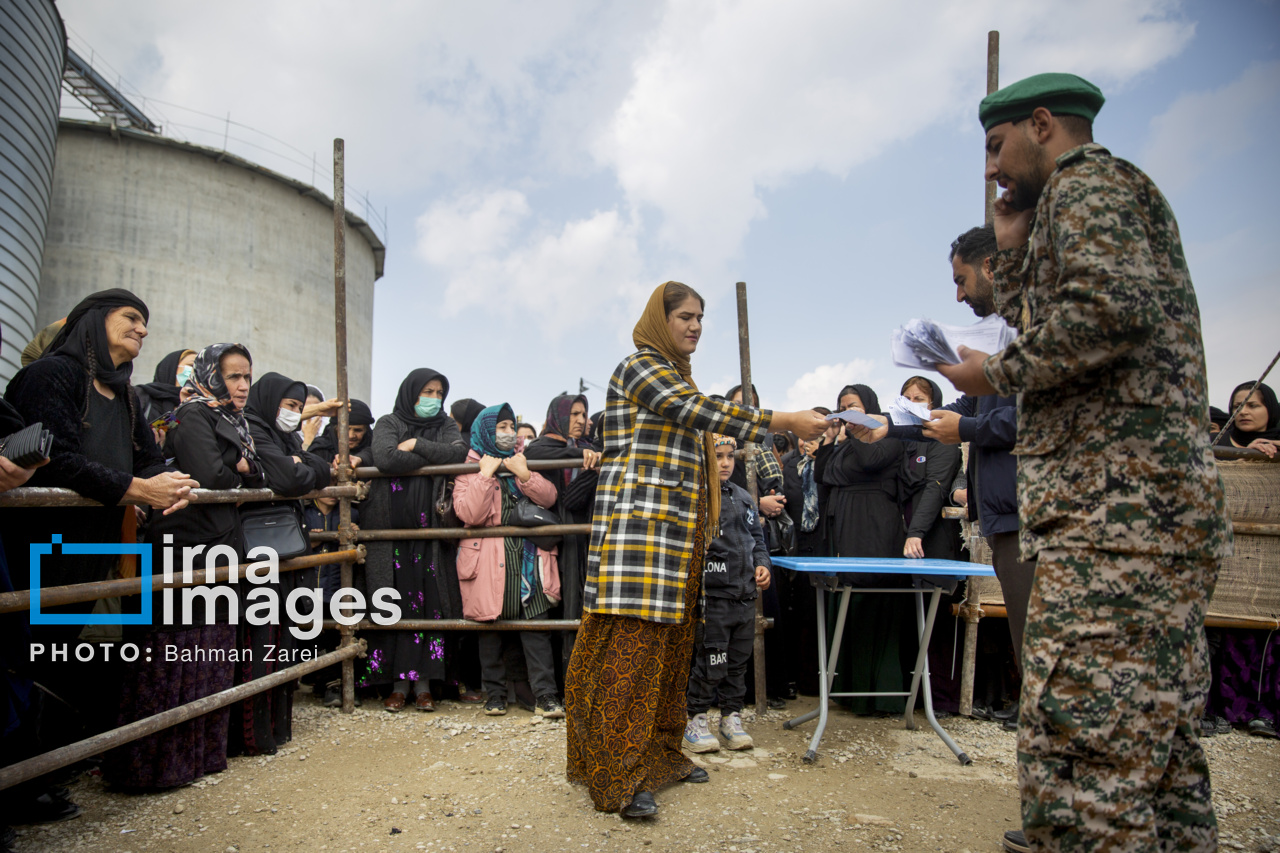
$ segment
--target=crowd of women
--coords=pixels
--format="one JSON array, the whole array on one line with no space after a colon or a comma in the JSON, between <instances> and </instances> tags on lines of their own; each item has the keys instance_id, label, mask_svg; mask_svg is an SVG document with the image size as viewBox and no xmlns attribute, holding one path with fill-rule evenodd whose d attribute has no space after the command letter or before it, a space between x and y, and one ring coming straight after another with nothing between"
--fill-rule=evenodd
<instances>
[{"instance_id":1,"label":"crowd of women","mask_svg":"<svg viewBox=\"0 0 1280 853\"><path fill-rule=\"evenodd\" d=\"M28 364L9 382L1 412L5 436L37 421L54 436L48 463L25 470L0 457L0 488L24 484L69 488L102 504L84 508L8 508L0 517L0 590L30 588L30 543L137 542L215 549L246 562L254 520L264 513L295 515L302 529L335 530L339 517L334 499L299 499L331 483L338 460L337 421L320 424L348 405L351 463L381 470L353 517L366 529L508 526L528 512L563 523L601 523L597 491L612 495L621 445L643 432L624 410L591 413L585 396L553 397L540 427L520 422L507 403L451 400L448 376L430 368L416 368L401 381L392 410L377 419L364 402L329 400L305 379L258 371L246 345L221 342L180 350L161 358L152 383L134 386L130 377L151 321L145 303L118 288L87 296L60 325L27 348ZM690 433L711 428L761 443L763 451L748 458L773 551L804 555L963 558L959 523L943 519L942 508L967 499L959 447L925 441L858 442L840 421L814 423L832 409L775 414L742 404L742 388L703 397L691 382L687 359L701 326L701 297L669 285L656 291L636 346L655 355L674 391L661 391L641 359L614 378L622 401L629 392ZM111 631L96 625L35 625L10 617L3 623L8 712L0 766L272 673L266 648L287 649L296 642L286 627L232 621L222 599L216 612ZM606 582L617 522L598 536L383 540L372 542L355 578L360 590L396 589L404 619L534 620L627 612ZM575 636L544 631L455 633L425 629L370 631L368 656L356 663L361 698L394 713L410 707L429 713L441 699L477 704L497 716L514 701L542 716L563 718L566 683L584 708L597 685L590 666L610 667L609 649L660 648L679 656L685 640L661 633L663 619L645 617L655 636L626 639L627 625L594 618L582 627L597 658L569 667ZM287 684L112 750L101 765L107 782L127 791L172 788L226 768L228 755L272 753L289 738L295 684ZM900 692L916 653L913 611L878 601L853 603L840 687L850 692ZM777 626L768 636L770 701L817 693L815 614L811 586L782 570L765 598ZM1276 647L1251 631L1224 635L1219 651L1242 677L1224 680L1216 711L1230 721L1273 720L1280 695ZM1242 405L1228 442L1273 453L1280 434L1280 404L1266 386L1235 389L1231 407ZM56 774L31 781L6 797L10 821L60 820L80 813ZM31 660L28 641L52 645L89 641L178 650L177 659L156 653L148 662ZM42 586L88 583L131 574L127 558L53 553L41 563ZM193 487L223 490L266 486L280 497L270 504L187 503ZM281 594L299 586L322 589L325 605L338 587L338 565L280 574ZM862 383L841 389L833 410L881 414L878 393ZM46 608L53 614L135 613L141 602L125 598ZM935 410L944 403L938 383L915 376L894 392ZM412 475L417 468L471 461L479 471L457 477ZM571 740L571 768L590 765L590 736ZM899 712L902 700L853 701L859 712ZM336 705L332 672L320 672L312 689ZM1255 663L1271 674L1269 692L1249 691ZM676 622L692 601L679 583L670 609ZM537 473L528 460L567 460L569 467ZM934 685L945 708L947 668L937 666Z\"/></svg>"}]
</instances>

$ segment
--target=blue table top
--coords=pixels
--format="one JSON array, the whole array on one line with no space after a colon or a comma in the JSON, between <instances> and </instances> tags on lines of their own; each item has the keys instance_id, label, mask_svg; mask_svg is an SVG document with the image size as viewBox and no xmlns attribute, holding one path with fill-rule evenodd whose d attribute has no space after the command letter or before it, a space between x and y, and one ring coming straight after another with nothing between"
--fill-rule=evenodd
<instances>
[{"instance_id":1,"label":"blue table top","mask_svg":"<svg viewBox=\"0 0 1280 853\"><path fill-rule=\"evenodd\" d=\"M773 565L799 571L823 574L842 573L875 573L951 577L974 576L995 577L993 566L960 561L935 559L806 557L792 557L776 556L771 558Z\"/></svg>"}]
</instances>

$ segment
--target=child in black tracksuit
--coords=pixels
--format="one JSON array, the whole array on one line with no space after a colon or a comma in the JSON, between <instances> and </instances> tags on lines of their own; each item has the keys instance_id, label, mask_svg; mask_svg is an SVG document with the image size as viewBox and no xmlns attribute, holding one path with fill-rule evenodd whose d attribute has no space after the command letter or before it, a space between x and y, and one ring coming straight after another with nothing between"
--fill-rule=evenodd
<instances>
[{"instance_id":1,"label":"child in black tracksuit","mask_svg":"<svg viewBox=\"0 0 1280 853\"><path fill-rule=\"evenodd\" d=\"M730 749L746 749L754 745L751 737L742 729L741 714L746 692L745 675L753 649L755 604L758 591L769 588L771 563L760 516L750 494L729 480L733 472L736 441L732 437L715 435L715 448L721 493L720 533L708 546L702 580L703 594L703 630L697 644L687 692L688 721L682 746L693 752L719 751L720 743L708 728L707 711L715 703L721 710L720 733Z\"/></svg>"}]
</instances>

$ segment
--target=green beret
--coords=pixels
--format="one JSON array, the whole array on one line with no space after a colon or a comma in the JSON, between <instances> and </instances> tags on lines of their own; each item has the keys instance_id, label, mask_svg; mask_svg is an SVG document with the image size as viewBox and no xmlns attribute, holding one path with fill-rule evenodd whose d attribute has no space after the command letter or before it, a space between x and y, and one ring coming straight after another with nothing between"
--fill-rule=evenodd
<instances>
[{"instance_id":1,"label":"green beret","mask_svg":"<svg viewBox=\"0 0 1280 853\"><path fill-rule=\"evenodd\" d=\"M1038 107L1043 107L1056 115L1072 115L1082 117L1092 121L1103 105L1105 98L1098 87L1078 76L1064 73L1043 73L1023 79L986 96L980 103L979 116L985 132L998 124L1025 119Z\"/></svg>"}]
</instances>

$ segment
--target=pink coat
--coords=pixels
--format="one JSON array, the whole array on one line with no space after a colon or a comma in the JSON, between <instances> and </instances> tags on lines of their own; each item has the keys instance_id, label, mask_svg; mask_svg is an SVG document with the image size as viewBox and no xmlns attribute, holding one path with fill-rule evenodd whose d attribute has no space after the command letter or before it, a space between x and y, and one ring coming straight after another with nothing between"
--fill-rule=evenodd
<instances>
[{"instance_id":1,"label":"pink coat","mask_svg":"<svg viewBox=\"0 0 1280 853\"><path fill-rule=\"evenodd\" d=\"M496 620L501 613L506 571L503 538L461 539L457 561L457 567L465 618L478 621ZM501 489L506 487L498 478L485 478L478 473L458 476L455 481L453 501L455 514L468 527L499 527L501 514ZM537 556L540 567L543 591L554 602L560 601L560 583L557 558L558 548L549 552L538 548ZM539 506L549 508L555 503L557 495L554 486L538 473L532 471L530 481L519 485L523 494ZM468 456L468 461L478 461L479 456L473 449Z\"/></svg>"}]
</instances>

